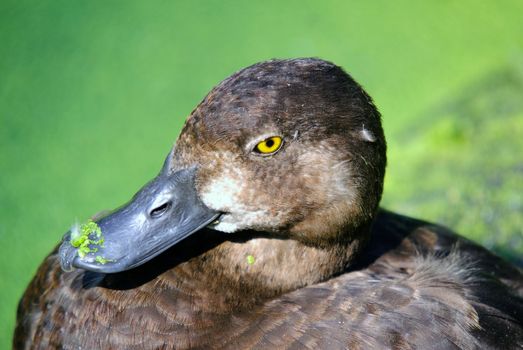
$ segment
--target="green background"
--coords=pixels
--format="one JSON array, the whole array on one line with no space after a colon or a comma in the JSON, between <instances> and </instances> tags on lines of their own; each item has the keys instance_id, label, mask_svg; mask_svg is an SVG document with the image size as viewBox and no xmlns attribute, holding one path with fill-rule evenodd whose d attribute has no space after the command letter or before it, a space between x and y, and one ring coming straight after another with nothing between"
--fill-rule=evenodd
<instances>
[{"instance_id":1,"label":"green background","mask_svg":"<svg viewBox=\"0 0 523 350\"><path fill-rule=\"evenodd\" d=\"M77 218L80 222L101 209L114 208L128 199L140 186L155 175L189 112L215 84L240 68L265 59L310 56L325 58L342 66L366 88L382 112L389 145L389 163L383 204L391 209L445 224L516 261L523 252L523 158L523 1L511 1L206 1L1 1L0 6L0 348L8 348L14 323L16 303L40 262Z\"/></svg>"}]
</instances>

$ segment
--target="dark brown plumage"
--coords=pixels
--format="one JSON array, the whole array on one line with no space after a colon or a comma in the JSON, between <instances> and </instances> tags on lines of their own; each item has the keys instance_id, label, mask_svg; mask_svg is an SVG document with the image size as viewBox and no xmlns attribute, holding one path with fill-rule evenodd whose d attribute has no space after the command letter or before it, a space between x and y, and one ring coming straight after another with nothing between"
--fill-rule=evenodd
<instances>
[{"instance_id":1,"label":"dark brown plumage","mask_svg":"<svg viewBox=\"0 0 523 350\"><path fill-rule=\"evenodd\" d=\"M157 179L143 189L127 207L98 221L107 234L106 253L110 255L121 244L112 236L111 227L128 219L136 223L120 233L136 229L135 236L151 229L144 239L154 240L171 227L168 219L157 230L156 221L188 204L163 200L165 181L184 177L210 214L200 220L219 219L208 228L193 229L189 237L175 243L171 248L147 262L152 253L147 252L124 266L124 258L114 254L115 264L100 265L91 256L71 262L83 268L64 273L59 264L70 267L70 258L76 255L67 234L63 245L44 261L20 302L13 348L120 349L250 348L373 349L378 348L417 349L515 349L523 347L523 273L484 249L442 227L377 209L382 189L385 164L385 142L378 113L371 100L359 86L337 66L319 59L271 60L244 69L219 84L192 113ZM251 151L259 141L275 135L283 139L283 147L264 157ZM171 177L193 167L194 173Z\"/></svg>"}]
</instances>

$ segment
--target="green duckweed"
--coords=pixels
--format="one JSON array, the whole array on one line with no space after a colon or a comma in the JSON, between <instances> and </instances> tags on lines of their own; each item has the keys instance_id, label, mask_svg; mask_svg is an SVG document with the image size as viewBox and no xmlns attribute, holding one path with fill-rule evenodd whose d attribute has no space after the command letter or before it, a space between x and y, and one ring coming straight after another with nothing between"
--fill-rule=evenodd
<instances>
[{"instance_id":1,"label":"green duckweed","mask_svg":"<svg viewBox=\"0 0 523 350\"><path fill-rule=\"evenodd\" d=\"M76 224L71 231L71 239L70 243L73 247L77 248L78 254L80 258L84 258L88 253L95 253L98 251L98 247L103 247L104 240L101 229L96 222L89 220L89 221L81 225ZM96 261L100 263L105 264L108 260L101 256L97 256Z\"/></svg>"},{"instance_id":2,"label":"green duckweed","mask_svg":"<svg viewBox=\"0 0 523 350\"><path fill-rule=\"evenodd\" d=\"M105 257L100 256L96 256L95 261L101 264L106 264L108 262L112 261L112 260L104 258Z\"/></svg>"},{"instance_id":3,"label":"green duckweed","mask_svg":"<svg viewBox=\"0 0 523 350\"><path fill-rule=\"evenodd\" d=\"M255 259L253 255L248 255L246 259L248 264L251 265L253 265L255 261Z\"/></svg>"}]
</instances>

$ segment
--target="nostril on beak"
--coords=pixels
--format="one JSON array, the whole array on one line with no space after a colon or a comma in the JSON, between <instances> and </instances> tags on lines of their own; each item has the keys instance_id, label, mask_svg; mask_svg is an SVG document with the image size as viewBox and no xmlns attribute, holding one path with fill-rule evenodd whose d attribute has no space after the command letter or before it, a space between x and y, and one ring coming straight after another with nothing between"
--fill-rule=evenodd
<instances>
[{"instance_id":1,"label":"nostril on beak","mask_svg":"<svg viewBox=\"0 0 523 350\"><path fill-rule=\"evenodd\" d=\"M172 202L170 201L168 201L151 210L149 214L151 218L153 218L155 219L160 217L167 212L170 208L172 204Z\"/></svg>"}]
</instances>

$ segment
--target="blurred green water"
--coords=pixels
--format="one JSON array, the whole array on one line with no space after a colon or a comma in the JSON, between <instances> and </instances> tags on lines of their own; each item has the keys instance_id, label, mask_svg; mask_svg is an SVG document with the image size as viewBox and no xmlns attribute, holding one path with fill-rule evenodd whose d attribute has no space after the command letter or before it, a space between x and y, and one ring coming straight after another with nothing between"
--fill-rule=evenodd
<instances>
[{"instance_id":1,"label":"blurred green water","mask_svg":"<svg viewBox=\"0 0 523 350\"><path fill-rule=\"evenodd\" d=\"M415 216L422 216L447 225L523 266L523 158L521 154L523 147L523 57L519 57L501 69L495 70L474 80L467 88L428 110L398 133L398 154L393 155L390 163L407 163L409 167L399 167L393 176L388 177L387 192L384 204Z\"/></svg>"},{"instance_id":2,"label":"blurred green water","mask_svg":"<svg viewBox=\"0 0 523 350\"><path fill-rule=\"evenodd\" d=\"M95 212L121 204L158 171L185 118L211 87L234 71L255 62L274 57L316 56L334 61L352 74L372 95L383 114L390 152L384 204L392 209L448 224L470 237L515 258L522 253L522 126L523 122L521 66L523 47L522 1L444 1L422 2L381 0L370 2L348 1L275 1L253 2L227 1L0 1L0 300L0 348L9 348L16 303L39 263L75 219L83 220Z\"/></svg>"}]
</instances>

